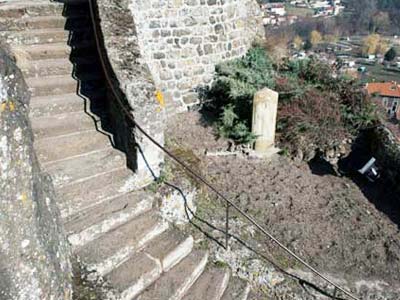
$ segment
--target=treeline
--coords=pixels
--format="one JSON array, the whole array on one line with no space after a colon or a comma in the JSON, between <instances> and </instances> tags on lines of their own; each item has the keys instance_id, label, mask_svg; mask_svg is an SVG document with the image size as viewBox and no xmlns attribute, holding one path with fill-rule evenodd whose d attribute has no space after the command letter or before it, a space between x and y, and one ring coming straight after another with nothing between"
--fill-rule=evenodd
<instances>
[{"instance_id":1,"label":"treeline","mask_svg":"<svg viewBox=\"0 0 400 300\"><path fill-rule=\"evenodd\" d=\"M347 11L340 19L338 23L348 27L349 33L385 33L398 34L400 30L400 0L346 0L344 2Z\"/></svg>"},{"instance_id":2,"label":"treeline","mask_svg":"<svg viewBox=\"0 0 400 300\"><path fill-rule=\"evenodd\" d=\"M295 24L267 30L267 36L276 35L291 35L292 40L297 34L305 40L314 29L324 35L331 35L340 36L362 34L372 34L376 33L385 35L390 34L400 35L400 0L343 0L346 9L340 16L333 18L305 18Z\"/></svg>"}]
</instances>

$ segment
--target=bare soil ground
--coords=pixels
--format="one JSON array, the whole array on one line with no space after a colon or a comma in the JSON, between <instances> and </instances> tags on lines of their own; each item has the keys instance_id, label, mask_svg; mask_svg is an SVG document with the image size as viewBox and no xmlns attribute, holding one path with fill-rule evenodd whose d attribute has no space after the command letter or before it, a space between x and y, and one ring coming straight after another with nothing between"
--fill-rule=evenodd
<instances>
[{"instance_id":1,"label":"bare soil ground","mask_svg":"<svg viewBox=\"0 0 400 300\"><path fill-rule=\"evenodd\" d=\"M212 128L202 119L202 115L196 111L172 117L166 133L169 146L192 150L201 162L201 171L223 192L232 197L237 205L254 217L267 229L308 262L330 274L354 281L361 280L384 281L389 284L388 289L397 289L400 281L400 239L399 224L395 223L400 214L400 206L385 209L386 215L369 197L374 194L374 201L388 194L383 186L374 186L364 183L356 183L350 178L328 175L315 175L307 163L295 163L287 158L279 156L269 161L243 156L210 156L205 154L227 149L229 143L225 140L217 140ZM282 255L280 251L271 245L270 241L265 241L265 246L271 254ZM215 212L214 217L220 215ZM239 193L241 197L235 198Z\"/></svg>"}]
</instances>

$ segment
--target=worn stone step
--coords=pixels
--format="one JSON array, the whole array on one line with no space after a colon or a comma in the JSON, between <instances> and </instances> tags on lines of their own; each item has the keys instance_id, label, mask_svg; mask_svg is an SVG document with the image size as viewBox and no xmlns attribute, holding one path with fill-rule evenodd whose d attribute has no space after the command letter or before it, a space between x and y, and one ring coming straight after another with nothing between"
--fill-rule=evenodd
<instances>
[{"instance_id":1,"label":"worn stone step","mask_svg":"<svg viewBox=\"0 0 400 300\"><path fill-rule=\"evenodd\" d=\"M205 299L210 300L220 300L226 289L229 281L230 274L229 269L225 268L207 268L201 275L186 294L182 300L201 300Z\"/></svg>"},{"instance_id":2,"label":"worn stone step","mask_svg":"<svg viewBox=\"0 0 400 300\"><path fill-rule=\"evenodd\" d=\"M106 98L107 94L106 90L99 89L91 93L87 93L89 96L78 95L75 93L68 94L37 97L32 98L30 104L30 117L33 118L47 117L62 114L77 112L89 113L91 115L95 114L100 115L105 111L107 111L107 107L108 103Z\"/></svg>"},{"instance_id":3,"label":"worn stone step","mask_svg":"<svg viewBox=\"0 0 400 300\"><path fill-rule=\"evenodd\" d=\"M250 287L249 283L237 277L231 277L229 281L228 285L221 299L222 300L247 300L250 292Z\"/></svg>"},{"instance_id":4,"label":"worn stone step","mask_svg":"<svg viewBox=\"0 0 400 300\"><path fill-rule=\"evenodd\" d=\"M124 300L129 300L134 298L159 278L162 273L166 272L177 264L191 252L193 247L193 240L192 236L186 237L176 230L169 230L152 240L145 248L118 267L106 276L106 280L111 284L114 293L117 299Z\"/></svg>"},{"instance_id":5,"label":"worn stone step","mask_svg":"<svg viewBox=\"0 0 400 300\"><path fill-rule=\"evenodd\" d=\"M51 76L60 75L66 75L71 76L73 71L73 65L66 56L65 58L51 59L47 59L32 61L24 65L19 65L22 71L26 78L37 77Z\"/></svg>"},{"instance_id":6,"label":"worn stone step","mask_svg":"<svg viewBox=\"0 0 400 300\"><path fill-rule=\"evenodd\" d=\"M146 212L150 211L153 205L154 196L143 192L141 193L128 193L122 196L102 202L96 206L79 213L78 214L67 219L65 225L69 240L72 246L79 247L97 238L101 235L113 229Z\"/></svg>"},{"instance_id":7,"label":"worn stone step","mask_svg":"<svg viewBox=\"0 0 400 300\"><path fill-rule=\"evenodd\" d=\"M124 167L114 170L105 170L105 172L92 177L86 180L74 184L59 188L58 193L61 199L58 204L60 209L62 218L67 218L79 212L95 206L105 201L110 200L123 195L136 189L134 183L136 179L132 171Z\"/></svg>"},{"instance_id":8,"label":"worn stone step","mask_svg":"<svg viewBox=\"0 0 400 300\"><path fill-rule=\"evenodd\" d=\"M192 251L193 247L194 241L192 236L187 236L180 232L174 229L171 229L153 240L147 244L143 251L150 255L152 257L160 261L163 271L163 272L167 272L177 264Z\"/></svg>"},{"instance_id":9,"label":"worn stone step","mask_svg":"<svg viewBox=\"0 0 400 300\"><path fill-rule=\"evenodd\" d=\"M52 95L59 95L77 92L78 85L76 81L69 75L58 75L56 76L49 76L37 78L33 77L31 78L27 78L26 81L29 87L32 94L32 97L36 97Z\"/></svg>"},{"instance_id":10,"label":"worn stone step","mask_svg":"<svg viewBox=\"0 0 400 300\"><path fill-rule=\"evenodd\" d=\"M36 118L74 112L84 112L85 108L85 102L89 101L83 98L75 93L70 94L56 95L37 97L32 98L30 104L30 118Z\"/></svg>"},{"instance_id":11,"label":"worn stone step","mask_svg":"<svg viewBox=\"0 0 400 300\"><path fill-rule=\"evenodd\" d=\"M51 2L47 0L39 0L31 1L27 0L25 1L12 1L0 4L0 18L19 18L25 16L42 16L57 15L61 15L63 11L63 5L58 3Z\"/></svg>"},{"instance_id":12,"label":"worn stone step","mask_svg":"<svg viewBox=\"0 0 400 300\"><path fill-rule=\"evenodd\" d=\"M47 164L45 165L45 169L51 176L53 180L53 184L57 187L64 186L82 180L89 178L97 174L102 173L107 170L117 169L126 165L125 156L119 151L112 148L110 149L102 150L91 152L81 156L65 160Z\"/></svg>"},{"instance_id":13,"label":"worn stone step","mask_svg":"<svg viewBox=\"0 0 400 300\"><path fill-rule=\"evenodd\" d=\"M12 32L4 33L7 37L7 42L13 45L34 45L50 43L54 43L67 42L69 37L69 32L59 28L51 28L47 29L34 29L26 30L18 32Z\"/></svg>"},{"instance_id":14,"label":"worn stone step","mask_svg":"<svg viewBox=\"0 0 400 300\"><path fill-rule=\"evenodd\" d=\"M71 48L64 42L62 43L50 43L35 45L18 45L12 46L12 52L15 53L20 60L23 60L25 63L31 60L52 59L66 58L70 56Z\"/></svg>"},{"instance_id":15,"label":"worn stone step","mask_svg":"<svg viewBox=\"0 0 400 300\"><path fill-rule=\"evenodd\" d=\"M72 134L76 134L77 132L81 132L95 129L95 122L93 118L83 112L73 112L69 113L55 115L36 118L31 119L32 126L36 140L53 137Z\"/></svg>"},{"instance_id":16,"label":"worn stone step","mask_svg":"<svg viewBox=\"0 0 400 300\"><path fill-rule=\"evenodd\" d=\"M177 265L159 279L136 298L138 300L164 300L181 299L203 272L206 266L208 259L208 252L198 250L194 250Z\"/></svg>"},{"instance_id":17,"label":"worn stone step","mask_svg":"<svg viewBox=\"0 0 400 300\"><path fill-rule=\"evenodd\" d=\"M81 132L72 135L52 137L45 139L41 139L35 142L35 146L36 152L41 163L44 164L77 156L86 153L107 148L111 148L109 137L93 129L93 130Z\"/></svg>"},{"instance_id":18,"label":"worn stone step","mask_svg":"<svg viewBox=\"0 0 400 300\"><path fill-rule=\"evenodd\" d=\"M60 15L58 16L48 16L22 17L18 19L12 18L0 18L0 30L17 31L36 29L54 28L63 29L67 21Z\"/></svg>"},{"instance_id":19,"label":"worn stone step","mask_svg":"<svg viewBox=\"0 0 400 300\"><path fill-rule=\"evenodd\" d=\"M154 210L144 214L117 228L108 232L99 238L87 244L75 252L89 271L95 271L98 275L103 276L119 266L126 261L135 253L139 251L147 243L168 229L168 223L162 220Z\"/></svg>"}]
</instances>

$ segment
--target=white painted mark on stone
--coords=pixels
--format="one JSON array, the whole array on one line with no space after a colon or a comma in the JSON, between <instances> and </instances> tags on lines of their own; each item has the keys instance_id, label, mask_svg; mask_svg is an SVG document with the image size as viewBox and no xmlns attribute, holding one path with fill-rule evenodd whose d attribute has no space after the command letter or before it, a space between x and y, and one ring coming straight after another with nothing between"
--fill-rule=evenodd
<instances>
[{"instance_id":1,"label":"white painted mark on stone","mask_svg":"<svg viewBox=\"0 0 400 300\"><path fill-rule=\"evenodd\" d=\"M7 98L7 88L4 83L2 78L0 78L0 102L2 102L6 100Z\"/></svg>"},{"instance_id":2,"label":"white painted mark on stone","mask_svg":"<svg viewBox=\"0 0 400 300\"><path fill-rule=\"evenodd\" d=\"M2 180L6 180L8 175L7 176L7 172L9 168L11 157L10 157L8 141L7 136L2 136L0 139L0 166L1 176Z\"/></svg>"},{"instance_id":3,"label":"white painted mark on stone","mask_svg":"<svg viewBox=\"0 0 400 300\"><path fill-rule=\"evenodd\" d=\"M22 139L22 130L19 126L14 132L14 139L17 143L21 143Z\"/></svg>"},{"instance_id":4,"label":"white painted mark on stone","mask_svg":"<svg viewBox=\"0 0 400 300\"><path fill-rule=\"evenodd\" d=\"M29 246L30 242L30 241L26 239L21 242L21 247L24 249Z\"/></svg>"}]
</instances>

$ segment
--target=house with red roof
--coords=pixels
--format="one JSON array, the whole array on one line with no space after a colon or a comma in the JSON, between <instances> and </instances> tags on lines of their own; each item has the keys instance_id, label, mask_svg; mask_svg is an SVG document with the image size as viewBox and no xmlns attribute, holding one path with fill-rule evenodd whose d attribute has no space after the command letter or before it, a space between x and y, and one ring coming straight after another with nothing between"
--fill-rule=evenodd
<instances>
[{"instance_id":1,"label":"house with red roof","mask_svg":"<svg viewBox=\"0 0 400 300\"><path fill-rule=\"evenodd\" d=\"M366 87L368 94L378 98L385 109L387 110L389 117L393 118L394 117L400 120L400 85L396 82L385 82L383 83L368 83Z\"/></svg>"}]
</instances>

